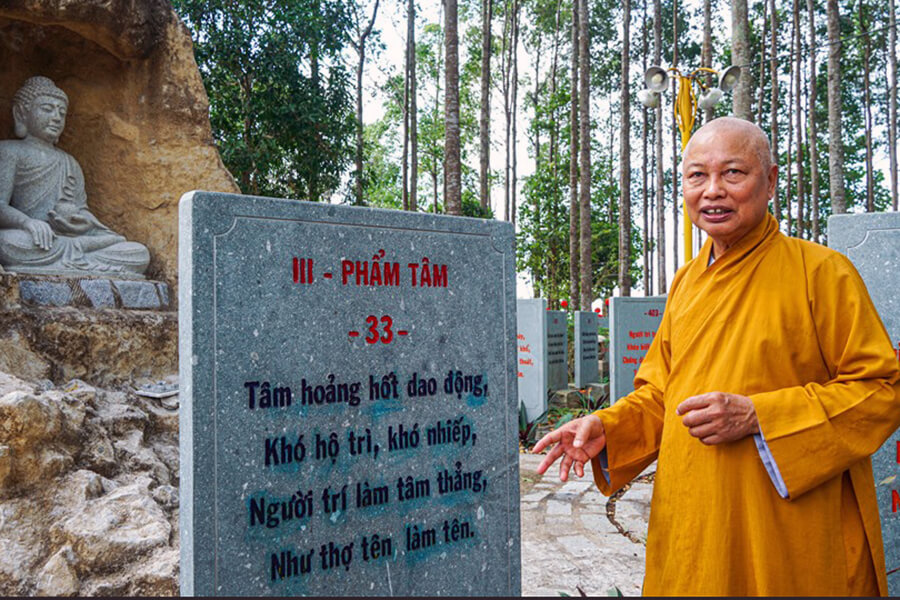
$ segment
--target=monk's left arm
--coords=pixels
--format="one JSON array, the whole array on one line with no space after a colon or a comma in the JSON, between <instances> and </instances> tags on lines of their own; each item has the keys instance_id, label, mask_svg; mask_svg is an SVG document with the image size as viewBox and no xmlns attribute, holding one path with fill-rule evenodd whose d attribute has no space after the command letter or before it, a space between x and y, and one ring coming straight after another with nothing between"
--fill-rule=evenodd
<instances>
[{"instance_id":1,"label":"monk's left arm","mask_svg":"<svg viewBox=\"0 0 900 600\"><path fill-rule=\"evenodd\" d=\"M820 352L831 376L830 380L751 395L760 430L792 499L840 474L857 462L873 454L900 424L900 369L889 338L861 279L847 259L836 253L821 263L809 277L809 300Z\"/></svg>"}]
</instances>

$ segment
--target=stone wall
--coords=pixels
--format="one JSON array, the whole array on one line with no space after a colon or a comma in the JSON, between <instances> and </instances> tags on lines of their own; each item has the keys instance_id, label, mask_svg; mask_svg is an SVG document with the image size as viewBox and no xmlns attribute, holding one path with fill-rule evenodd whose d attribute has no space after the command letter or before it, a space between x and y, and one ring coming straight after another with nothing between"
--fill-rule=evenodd
<instances>
[{"instance_id":1,"label":"stone wall","mask_svg":"<svg viewBox=\"0 0 900 600\"><path fill-rule=\"evenodd\" d=\"M208 99L194 58L190 34L166 0L4 0L0 8L0 138L12 138L11 99L26 78L40 74L52 78L70 97L67 125L58 146L73 155L84 169L89 207L108 226L132 240L146 244L152 255L147 277L177 284L177 203L183 193L195 189L234 192L240 191L223 165L212 140L208 116Z\"/></svg>"}]
</instances>

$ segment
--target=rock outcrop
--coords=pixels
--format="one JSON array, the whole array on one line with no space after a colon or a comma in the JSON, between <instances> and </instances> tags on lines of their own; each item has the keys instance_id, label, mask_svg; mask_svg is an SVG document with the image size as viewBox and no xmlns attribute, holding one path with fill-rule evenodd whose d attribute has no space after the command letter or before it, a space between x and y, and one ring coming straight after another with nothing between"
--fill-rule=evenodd
<instances>
[{"instance_id":1,"label":"rock outcrop","mask_svg":"<svg viewBox=\"0 0 900 600\"><path fill-rule=\"evenodd\" d=\"M238 192L236 184L221 162L213 142L208 117L208 99L194 59L190 34L166 0L5 0L0 9L0 139L12 138L11 97L28 76L47 75L70 96L67 125L58 146L74 156L84 169L88 202L93 213L112 229L147 246L152 256L147 276L175 285L177 272L177 203L183 193L195 189Z\"/></svg>"},{"instance_id":2,"label":"rock outcrop","mask_svg":"<svg viewBox=\"0 0 900 600\"><path fill-rule=\"evenodd\" d=\"M178 403L148 399L130 393L99 390L76 379L59 388L44 389L0 372L0 595L175 595L178 591Z\"/></svg>"}]
</instances>

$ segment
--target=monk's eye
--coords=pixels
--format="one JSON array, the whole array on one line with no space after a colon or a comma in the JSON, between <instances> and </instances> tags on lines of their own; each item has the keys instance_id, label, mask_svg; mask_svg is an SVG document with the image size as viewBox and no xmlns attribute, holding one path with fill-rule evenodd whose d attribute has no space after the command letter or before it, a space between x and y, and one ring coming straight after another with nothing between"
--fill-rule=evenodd
<instances>
[{"instance_id":1,"label":"monk's eye","mask_svg":"<svg viewBox=\"0 0 900 600\"><path fill-rule=\"evenodd\" d=\"M695 172L690 172L688 175L688 180L691 182L695 182L700 181L703 179L704 175L703 173L698 171L693 171Z\"/></svg>"},{"instance_id":2,"label":"monk's eye","mask_svg":"<svg viewBox=\"0 0 900 600\"><path fill-rule=\"evenodd\" d=\"M725 177L730 181L736 181L742 179L745 174L743 170L737 169L728 169L725 173Z\"/></svg>"}]
</instances>

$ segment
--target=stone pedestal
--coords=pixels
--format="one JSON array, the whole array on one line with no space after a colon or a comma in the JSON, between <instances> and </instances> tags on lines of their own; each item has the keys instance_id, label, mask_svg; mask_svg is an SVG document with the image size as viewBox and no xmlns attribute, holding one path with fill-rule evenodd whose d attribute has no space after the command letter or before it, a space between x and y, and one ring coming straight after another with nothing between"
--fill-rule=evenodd
<instances>
[{"instance_id":1,"label":"stone pedestal","mask_svg":"<svg viewBox=\"0 0 900 600\"><path fill-rule=\"evenodd\" d=\"M117 386L134 379L167 375L177 372L177 313L168 286L161 282L128 280L93 277L75 278L48 276L2 274L0 278L0 370L27 380L51 379L55 384L78 378L98 386Z\"/></svg>"}]
</instances>

